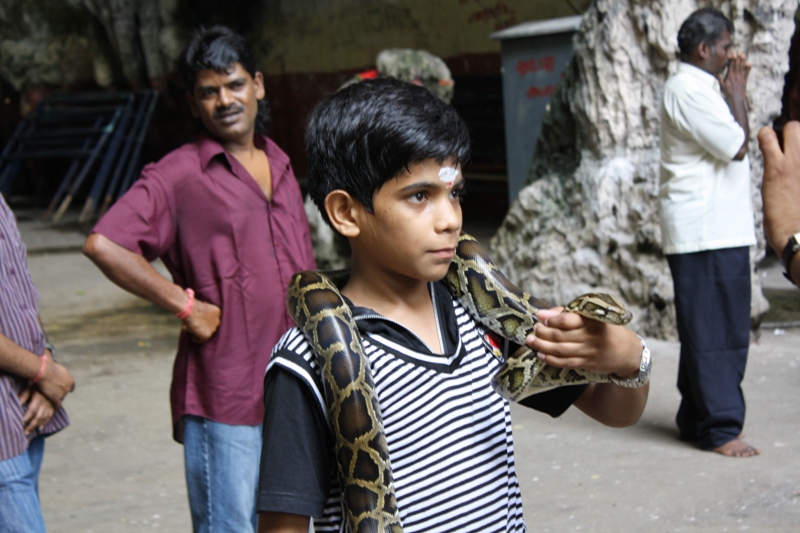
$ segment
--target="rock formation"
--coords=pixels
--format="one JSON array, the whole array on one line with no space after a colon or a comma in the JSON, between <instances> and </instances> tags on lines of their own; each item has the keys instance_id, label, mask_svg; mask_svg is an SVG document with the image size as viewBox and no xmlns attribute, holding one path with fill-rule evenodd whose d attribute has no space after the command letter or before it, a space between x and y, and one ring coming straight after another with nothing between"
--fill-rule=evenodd
<instances>
[{"instance_id":1,"label":"rock formation","mask_svg":"<svg viewBox=\"0 0 800 533\"><path fill-rule=\"evenodd\" d=\"M5 0L0 6L0 75L17 90L38 86L61 87L84 86L93 82L102 87L122 82L131 87L163 84L186 38L171 20L178 3L173 0Z\"/></svg>"},{"instance_id":2,"label":"rock formation","mask_svg":"<svg viewBox=\"0 0 800 533\"><path fill-rule=\"evenodd\" d=\"M660 247L657 198L659 167L659 105L665 81L676 66L677 28L691 12L710 3L693 0L598 0L590 7L575 38L575 57L552 101L543 125L526 186L521 192L489 247L495 259L511 279L540 298L563 304L583 292L608 292L619 296L634 312L633 328L643 334L664 338L676 337L671 276ZM764 255L759 186L763 164L756 140L758 129L779 115L797 0L734 0L730 2L712 2L735 23L734 47L747 53L753 66L748 83L751 162L756 231L760 241L750 254L753 268ZM768 307L758 275L753 275L752 315L756 326Z\"/></svg>"}]
</instances>

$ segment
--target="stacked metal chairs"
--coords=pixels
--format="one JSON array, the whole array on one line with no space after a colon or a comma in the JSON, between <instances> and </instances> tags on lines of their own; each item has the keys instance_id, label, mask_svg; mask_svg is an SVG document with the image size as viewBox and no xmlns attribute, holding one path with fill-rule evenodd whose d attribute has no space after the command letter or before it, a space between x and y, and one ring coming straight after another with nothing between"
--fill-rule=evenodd
<instances>
[{"instance_id":1,"label":"stacked metal chairs","mask_svg":"<svg viewBox=\"0 0 800 533\"><path fill-rule=\"evenodd\" d=\"M141 148L158 98L158 93L150 89L133 92L105 93L69 93L52 95L44 99L29 117L22 120L0 154L0 193L10 194L24 160L61 159L68 162L67 168L43 217L44 221L58 222L88 179L91 186L78 222L88 223L97 210L100 216L128 188L139 172Z\"/></svg>"}]
</instances>

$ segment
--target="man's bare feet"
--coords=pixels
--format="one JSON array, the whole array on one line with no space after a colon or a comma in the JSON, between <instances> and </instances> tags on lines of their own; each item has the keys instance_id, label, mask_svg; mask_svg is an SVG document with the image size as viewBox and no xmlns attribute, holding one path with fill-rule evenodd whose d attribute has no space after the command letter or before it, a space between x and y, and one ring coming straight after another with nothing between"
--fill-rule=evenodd
<instances>
[{"instance_id":1,"label":"man's bare feet","mask_svg":"<svg viewBox=\"0 0 800 533\"><path fill-rule=\"evenodd\" d=\"M739 458L756 456L760 454L760 450L749 445L739 438L736 438L713 450L715 452L726 456Z\"/></svg>"}]
</instances>

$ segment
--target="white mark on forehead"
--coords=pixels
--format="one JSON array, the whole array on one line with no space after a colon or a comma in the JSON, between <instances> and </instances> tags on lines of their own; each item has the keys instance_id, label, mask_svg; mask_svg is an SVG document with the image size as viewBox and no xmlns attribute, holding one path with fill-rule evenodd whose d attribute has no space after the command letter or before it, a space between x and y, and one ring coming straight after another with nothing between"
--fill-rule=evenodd
<instances>
[{"instance_id":1,"label":"white mark on forehead","mask_svg":"<svg viewBox=\"0 0 800 533\"><path fill-rule=\"evenodd\" d=\"M460 172L457 168L453 167L441 167L438 174L440 180L445 184L447 188L451 187L457 178Z\"/></svg>"}]
</instances>

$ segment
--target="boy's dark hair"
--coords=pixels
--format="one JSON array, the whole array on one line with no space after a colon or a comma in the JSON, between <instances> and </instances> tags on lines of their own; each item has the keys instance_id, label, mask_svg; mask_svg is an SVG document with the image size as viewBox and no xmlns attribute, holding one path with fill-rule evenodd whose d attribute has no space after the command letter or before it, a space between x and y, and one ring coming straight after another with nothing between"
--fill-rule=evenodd
<instances>
[{"instance_id":1,"label":"boy's dark hair","mask_svg":"<svg viewBox=\"0 0 800 533\"><path fill-rule=\"evenodd\" d=\"M373 196L388 180L408 170L411 165L430 159L442 162L451 157L463 165L468 159L470 142L467 127L454 109L434 96L425 88L391 78L380 78L360 82L342 89L318 105L312 112L306 132L306 144L309 166L308 187L310 196L320 210L325 220L330 224L324 205L325 198L332 191L339 189L347 192L373 213Z\"/></svg>"},{"instance_id":2,"label":"boy's dark hair","mask_svg":"<svg viewBox=\"0 0 800 533\"><path fill-rule=\"evenodd\" d=\"M210 27L201 27L195 31L191 40L181 55L180 62L180 73L187 91L191 92L195 86L197 73L202 70L212 69L219 72L227 72L238 62L253 78L258 72L254 55L243 37L226 26L215 25ZM270 112L268 102L262 98L258 103L255 129L258 134L265 134L270 124Z\"/></svg>"},{"instance_id":3,"label":"boy's dark hair","mask_svg":"<svg viewBox=\"0 0 800 533\"><path fill-rule=\"evenodd\" d=\"M707 7L695 11L683 22L679 30L677 39L680 53L680 58L684 61L688 61L699 44L704 43L712 47L719 40L726 29L732 35L734 31L733 24L723 13L716 9Z\"/></svg>"}]
</instances>

